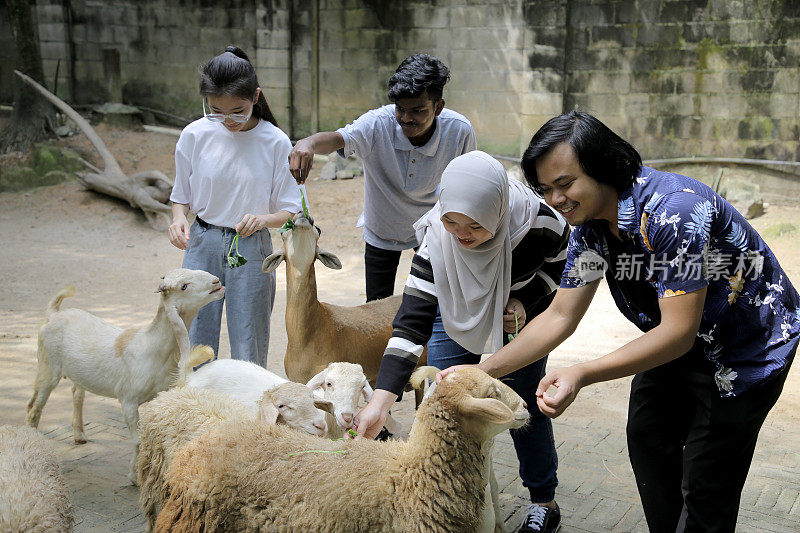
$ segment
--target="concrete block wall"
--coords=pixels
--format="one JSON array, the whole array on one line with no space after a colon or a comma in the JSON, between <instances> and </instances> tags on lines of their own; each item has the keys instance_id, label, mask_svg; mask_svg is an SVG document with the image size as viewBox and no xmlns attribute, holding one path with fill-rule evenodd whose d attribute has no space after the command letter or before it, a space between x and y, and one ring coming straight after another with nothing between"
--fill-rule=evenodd
<instances>
[{"instance_id":1,"label":"concrete block wall","mask_svg":"<svg viewBox=\"0 0 800 533\"><path fill-rule=\"evenodd\" d=\"M705 155L799 160L800 156L800 2L793 0L586 0L571 3L568 30L567 93L566 109L576 106L594 113L628 137L646 157Z\"/></svg>"},{"instance_id":2,"label":"concrete block wall","mask_svg":"<svg viewBox=\"0 0 800 533\"><path fill-rule=\"evenodd\" d=\"M62 57L58 93L78 103L103 102L120 92L124 102L158 108L189 117L200 115L197 68L230 42L243 46L255 63L262 86L282 127L295 138L344 125L368 109L387 103L387 80L404 57L421 51L436 55L450 67L453 75L444 92L448 106L466 115L475 124L481 148L500 154L520 155L533 132L551 116L576 107L592 112L635 144L646 158L697 155L800 159L800 3L796 0L411 0L235 0L213 3L206 0L184 0L178 4L154 0L36 0L45 78L52 81L57 60ZM4 98L13 57L12 45L0 48L0 97ZM117 53L119 65L118 87L109 73ZM69 94L70 68L76 94ZM8 39L9 32L0 32L0 45ZM7 25L0 7L0 25Z\"/></svg>"}]
</instances>

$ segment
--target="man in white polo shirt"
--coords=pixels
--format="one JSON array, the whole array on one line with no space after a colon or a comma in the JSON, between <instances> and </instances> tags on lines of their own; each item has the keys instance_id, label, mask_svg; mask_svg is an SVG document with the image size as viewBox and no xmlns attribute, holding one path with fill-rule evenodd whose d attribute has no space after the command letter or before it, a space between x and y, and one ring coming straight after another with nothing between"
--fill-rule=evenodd
<instances>
[{"instance_id":1,"label":"man in white polo shirt","mask_svg":"<svg viewBox=\"0 0 800 533\"><path fill-rule=\"evenodd\" d=\"M442 171L452 159L477 148L475 133L469 121L462 115L444 107L443 88L449 78L449 69L439 60L426 54L416 54L405 59L388 82L388 99L394 103L367 112L350 124L333 132L320 132L298 141L289 155L290 172L300 184L304 183L312 166L314 154L328 154L336 150L344 157L356 154L363 159L365 184L364 209L357 225L364 227L366 288L367 301L392 296L401 250L418 247L412 224L436 203Z\"/></svg>"}]
</instances>

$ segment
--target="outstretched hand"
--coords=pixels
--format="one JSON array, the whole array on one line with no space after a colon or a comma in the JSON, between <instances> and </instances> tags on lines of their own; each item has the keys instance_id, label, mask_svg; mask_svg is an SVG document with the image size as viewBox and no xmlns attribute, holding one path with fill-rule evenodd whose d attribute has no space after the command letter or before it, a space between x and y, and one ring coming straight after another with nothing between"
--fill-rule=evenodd
<instances>
[{"instance_id":1,"label":"outstretched hand","mask_svg":"<svg viewBox=\"0 0 800 533\"><path fill-rule=\"evenodd\" d=\"M435 375L436 383L438 384L449 374L456 370L460 368L473 367L479 367L475 364L473 365L456 365L440 371Z\"/></svg>"},{"instance_id":2,"label":"outstretched hand","mask_svg":"<svg viewBox=\"0 0 800 533\"><path fill-rule=\"evenodd\" d=\"M290 153L288 158L289 162L289 169L291 174L298 184L304 184L307 178L313 165L314 151L313 143L308 139L301 139L295 144Z\"/></svg>"},{"instance_id":3,"label":"outstretched hand","mask_svg":"<svg viewBox=\"0 0 800 533\"><path fill-rule=\"evenodd\" d=\"M545 415L551 418L555 418L561 415L574 400L582 386L581 383L581 373L573 367L566 367L553 370L549 372L541 379L536 392L538 409ZM547 391L552 386L558 389L554 395L550 395Z\"/></svg>"}]
</instances>

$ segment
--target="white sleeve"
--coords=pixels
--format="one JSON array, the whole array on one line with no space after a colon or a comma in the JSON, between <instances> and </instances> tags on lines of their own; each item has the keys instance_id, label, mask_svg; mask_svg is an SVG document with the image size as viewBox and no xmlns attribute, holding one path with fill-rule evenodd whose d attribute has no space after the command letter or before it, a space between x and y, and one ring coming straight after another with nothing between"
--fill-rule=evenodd
<instances>
[{"instance_id":1,"label":"white sleeve","mask_svg":"<svg viewBox=\"0 0 800 533\"><path fill-rule=\"evenodd\" d=\"M342 157L348 157L351 155L356 154L363 159L370 154L373 146L374 135L377 124L378 114L377 110L372 110L357 118L354 122L336 130L342 136L345 145L343 149L338 151Z\"/></svg>"},{"instance_id":2,"label":"white sleeve","mask_svg":"<svg viewBox=\"0 0 800 533\"><path fill-rule=\"evenodd\" d=\"M464 141L464 147L462 151L462 155L467 153L471 151L477 150L477 146L476 135L474 130L471 125L469 125L467 135Z\"/></svg>"},{"instance_id":3,"label":"white sleeve","mask_svg":"<svg viewBox=\"0 0 800 533\"><path fill-rule=\"evenodd\" d=\"M184 134L182 133L176 145L175 154L175 169L176 173L173 188L170 197L171 202L181 204L189 204L191 199L191 190L189 181L189 177L191 173L191 164L190 153L186 145L190 142Z\"/></svg>"},{"instance_id":4,"label":"white sleeve","mask_svg":"<svg viewBox=\"0 0 800 533\"><path fill-rule=\"evenodd\" d=\"M301 211L301 197L300 188L291 174L289 170L288 155L291 150L291 143L286 137L285 141L280 142L276 150L275 164L273 170L273 177L269 203L269 213L276 213L283 210L295 213Z\"/></svg>"}]
</instances>

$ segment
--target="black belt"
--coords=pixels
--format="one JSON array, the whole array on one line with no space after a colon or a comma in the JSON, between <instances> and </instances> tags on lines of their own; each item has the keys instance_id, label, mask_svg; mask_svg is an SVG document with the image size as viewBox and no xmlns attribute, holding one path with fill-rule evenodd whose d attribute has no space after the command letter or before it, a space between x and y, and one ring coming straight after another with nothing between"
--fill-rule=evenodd
<instances>
[{"instance_id":1,"label":"black belt","mask_svg":"<svg viewBox=\"0 0 800 533\"><path fill-rule=\"evenodd\" d=\"M204 229L214 228L222 230L233 231L235 231L234 228L213 225L208 223L200 218L201 217L196 217L196 222Z\"/></svg>"},{"instance_id":2,"label":"black belt","mask_svg":"<svg viewBox=\"0 0 800 533\"><path fill-rule=\"evenodd\" d=\"M199 225L205 229L208 229L209 225L208 223L203 220L199 217L196 217L196 221Z\"/></svg>"}]
</instances>

